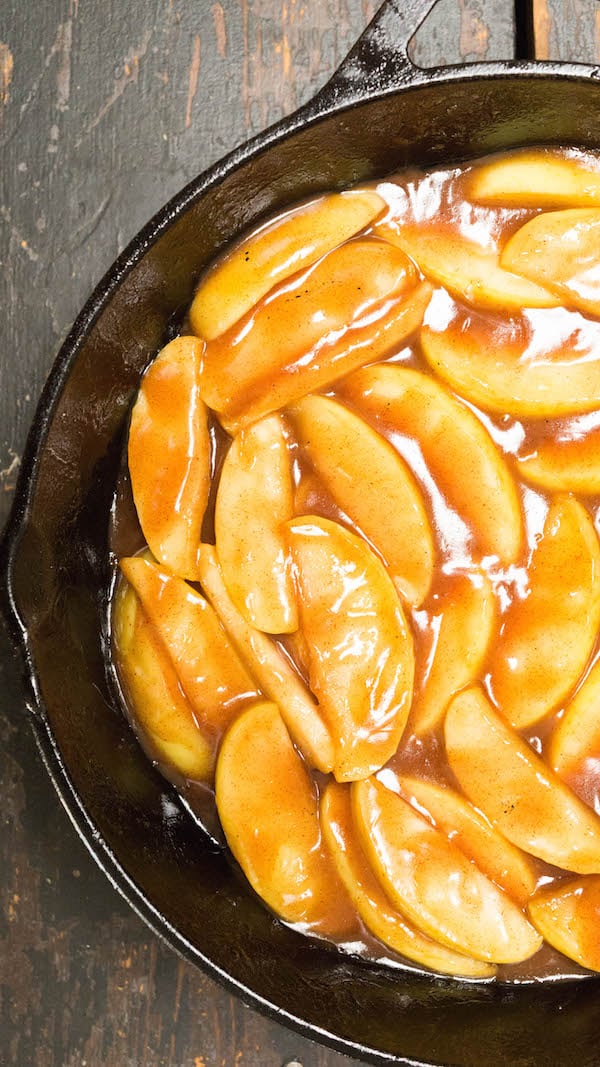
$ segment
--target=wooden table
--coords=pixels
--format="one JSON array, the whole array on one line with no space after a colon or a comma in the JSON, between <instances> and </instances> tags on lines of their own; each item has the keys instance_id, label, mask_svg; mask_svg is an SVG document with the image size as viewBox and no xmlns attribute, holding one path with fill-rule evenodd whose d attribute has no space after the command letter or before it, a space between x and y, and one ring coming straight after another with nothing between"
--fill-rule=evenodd
<instances>
[{"instance_id":1,"label":"wooden table","mask_svg":"<svg viewBox=\"0 0 600 1067\"><path fill-rule=\"evenodd\" d=\"M2 300L0 364L0 527L8 514L27 430L45 377L62 339L93 286L142 224L187 181L240 142L308 99L330 74L379 6L373 0L172 0L3 0L0 11L1 276ZM305 1067L339 1067L352 1061L297 1036L246 1008L162 944L115 894L79 842L46 777L25 718L19 680L5 636L0 636L0 794L1 798L0 883L3 916L0 937L0 1063L18 1067L278 1067L297 1060ZM423 65L510 57L512 53L512 5L506 0L442 0L415 39L415 58ZM600 60L600 16L594 0L537 0L536 32L539 57L591 61Z\"/></svg>"}]
</instances>

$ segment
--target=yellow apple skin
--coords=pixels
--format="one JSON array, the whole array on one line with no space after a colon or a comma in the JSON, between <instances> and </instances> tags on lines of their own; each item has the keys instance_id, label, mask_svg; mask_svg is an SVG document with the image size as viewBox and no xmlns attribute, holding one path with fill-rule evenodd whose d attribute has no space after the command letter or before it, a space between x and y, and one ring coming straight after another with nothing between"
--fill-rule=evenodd
<instances>
[{"instance_id":1,"label":"yellow apple skin","mask_svg":"<svg viewBox=\"0 0 600 1067\"><path fill-rule=\"evenodd\" d=\"M315 700L284 654L269 636L251 626L236 608L228 594L214 547L202 544L198 553L196 577L220 619L240 657L267 697L278 705L288 730L296 744L311 766L325 773L332 771L334 760L334 748L332 738Z\"/></svg>"},{"instance_id":2,"label":"yellow apple skin","mask_svg":"<svg viewBox=\"0 0 600 1067\"><path fill-rule=\"evenodd\" d=\"M399 790L406 799L417 806L417 810L427 812L434 825L451 839L452 843L477 865L480 870L499 886L520 906L524 906L535 890L537 880L531 858L513 845L472 805L447 785L439 785L429 781L403 775L397 778Z\"/></svg>"},{"instance_id":3,"label":"yellow apple skin","mask_svg":"<svg viewBox=\"0 0 600 1067\"><path fill-rule=\"evenodd\" d=\"M300 924L308 931L330 937L340 937L356 927L356 914L337 876L329 854L322 843L316 788L293 745L278 709L274 703L260 703L246 710L234 721L223 739L216 768L216 799L219 816L230 848L253 888L272 910L286 922Z\"/></svg>"},{"instance_id":4,"label":"yellow apple skin","mask_svg":"<svg viewBox=\"0 0 600 1067\"><path fill-rule=\"evenodd\" d=\"M497 206L538 208L543 207L590 207L600 204L600 174L597 159L580 153L564 157L554 154L553 150L544 148L512 153L508 157L475 166L467 177L466 186L467 196L475 202Z\"/></svg>"},{"instance_id":5,"label":"yellow apple skin","mask_svg":"<svg viewBox=\"0 0 600 1067\"><path fill-rule=\"evenodd\" d=\"M584 877L541 888L529 903L528 912L532 922L549 944L569 958L594 971L600 971L600 875L589 875Z\"/></svg>"},{"instance_id":6,"label":"yellow apple skin","mask_svg":"<svg viewBox=\"0 0 600 1067\"><path fill-rule=\"evenodd\" d=\"M600 818L574 794L519 735L499 716L482 690L475 687L464 691L453 699L446 716L445 727L446 752L449 764L459 784L472 803L483 812L503 835L519 848L555 866L581 874L600 873Z\"/></svg>"},{"instance_id":7,"label":"yellow apple skin","mask_svg":"<svg viewBox=\"0 0 600 1067\"><path fill-rule=\"evenodd\" d=\"M586 759L598 759L600 755L600 661L597 660L575 695L567 705L563 715L552 732L548 750L549 763L561 777L568 777L580 768Z\"/></svg>"},{"instance_id":8,"label":"yellow apple skin","mask_svg":"<svg viewBox=\"0 0 600 1067\"><path fill-rule=\"evenodd\" d=\"M477 544L483 553L497 555L504 564L514 562L520 554L523 538L523 524L520 503L514 482L504 460L484 426L470 410L438 383L419 371L394 365L381 365L362 369L349 376L340 391L351 400L359 411L384 433L386 428L413 438L419 443L427 466L453 506L471 527Z\"/></svg>"},{"instance_id":9,"label":"yellow apple skin","mask_svg":"<svg viewBox=\"0 0 600 1067\"><path fill-rule=\"evenodd\" d=\"M218 617L208 601L184 581L157 564L141 557L129 557L119 561L122 573L138 595L144 611L154 628L174 666L181 686L194 711L195 716L202 727L220 734L244 705L258 700L261 694L256 683L245 668Z\"/></svg>"},{"instance_id":10,"label":"yellow apple skin","mask_svg":"<svg viewBox=\"0 0 600 1067\"><path fill-rule=\"evenodd\" d=\"M193 576L203 519L208 497L210 472L210 446L206 408L201 398L199 385L204 343L193 337L178 337L165 347L146 371L132 412L128 443L128 459L133 496L142 531L155 558L181 577L188 578Z\"/></svg>"},{"instance_id":11,"label":"yellow apple skin","mask_svg":"<svg viewBox=\"0 0 600 1067\"><path fill-rule=\"evenodd\" d=\"M271 634L290 633L298 628L298 618L290 559L280 525L293 516L294 492L289 454L281 417L274 415L265 418L240 432L232 442L223 463L216 500L215 515L216 549L226 586L234 604L252 626Z\"/></svg>"},{"instance_id":12,"label":"yellow apple skin","mask_svg":"<svg viewBox=\"0 0 600 1067\"><path fill-rule=\"evenodd\" d=\"M456 977L481 978L493 977L496 969L493 965L467 957L425 936L392 906L371 869L358 842L353 823L349 786L330 781L321 797L320 815L323 834L340 878L361 919L369 931L384 944L413 962L439 973L452 975Z\"/></svg>"},{"instance_id":13,"label":"yellow apple skin","mask_svg":"<svg viewBox=\"0 0 600 1067\"><path fill-rule=\"evenodd\" d=\"M193 332L208 341L227 331L276 285L292 275L307 268L323 256L367 226L385 209L385 202L374 190L357 188L346 192L329 194L303 204L262 226L240 242L211 268L202 279L190 309L190 321Z\"/></svg>"},{"instance_id":14,"label":"yellow apple skin","mask_svg":"<svg viewBox=\"0 0 600 1067\"><path fill-rule=\"evenodd\" d=\"M507 242L500 257L502 266L521 275L526 279L544 285L564 303L595 317L600 316L600 208L594 209L574 209L541 213L523 225Z\"/></svg>"},{"instance_id":15,"label":"yellow apple skin","mask_svg":"<svg viewBox=\"0 0 600 1067\"><path fill-rule=\"evenodd\" d=\"M331 734L334 746L333 772L339 782L366 777L385 763L395 753L405 726L411 702L414 676L414 656L412 636L394 586L383 565L361 538L334 522L315 516L297 517L285 526L296 570L301 629L308 645L310 660L310 684Z\"/></svg>"},{"instance_id":16,"label":"yellow apple skin","mask_svg":"<svg viewBox=\"0 0 600 1067\"><path fill-rule=\"evenodd\" d=\"M401 597L412 606L418 606L426 596L432 581L434 561L433 537L419 488L411 472L393 447L358 416L336 401L324 396L306 396L290 409L294 430L302 452L309 460L323 484L341 509L382 557Z\"/></svg>"},{"instance_id":17,"label":"yellow apple skin","mask_svg":"<svg viewBox=\"0 0 600 1067\"><path fill-rule=\"evenodd\" d=\"M489 647L498 627L498 611L495 594L488 578L482 574L453 574L446 579L439 626L437 631L433 653L423 686L415 698L410 720L410 729L420 736L436 729L442 721L449 702L456 693L477 678L484 664Z\"/></svg>"},{"instance_id":18,"label":"yellow apple skin","mask_svg":"<svg viewBox=\"0 0 600 1067\"><path fill-rule=\"evenodd\" d=\"M452 230L446 230L442 227L399 225L391 221L377 224L374 233L395 244L411 257L426 277L474 306L503 311L520 311L523 307L540 308L557 306L561 300L546 288L503 267L498 249L484 247Z\"/></svg>"},{"instance_id":19,"label":"yellow apple skin","mask_svg":"<svg viewBox=\"0 0 600 1067\"><path fill-rule=\"evenodd\" d=\"M420 332L421 349L432 371L462 397L486 410L518 417L551 418L588 412L600 408L600 323L582 318L579 314L558 309L556 320L552 310L536 313L547 318L536 331L532 331L525 318L488 322L474 312L467 317L455 307L456 313L443 330L434 329L426 322Z\"/></svg>"},{"instance_id":20,"label":"yellow apple skin","mask_svg":"<svg viewBox=\"0 0 600 1067\"><path fill-rule=\"evenodd\" d=\"M416 268L400 249L371 237L353 240L330 252L310 269L278 287L231 330L207 345L201 375L203 399L218 415L226 430L234 435L242 426L281 408L308 393L323 388L363 363L378 359L402 344L406 337L419 327L432 289L424 283L419 286Z\"/></svg>"},{"instance_id":21,"label":"yellow apple skin","mask_svg":"<svg viewBox=\"0 0 600 1067\"><path fill-rule=\"evenodd\" d=\"M507 610L496 646L490 673L490 684L493 698L507 719L519 730L532 725L557 708L576 685L589 660L595 644L600 620L600 546L592 519L582 504L569 496L557 496L551 502L542 537L533 550L529 569L529 586L526 597L514 599Z\"/></svg>"},{"instance_id":22,"label":"yellow apple skin","mask_svg":"<svg viewBox=\"0 0 600 1067\"><path fill-rule=\"evenodd\" d=\"M371 865L389 898L400 911L426 935L474 958L494 963L510 963L527 959L540 948L542 940L513 901L491 881L443 834L401 797L373 778L352 784L352 808L360 842Z\"/></svg>"},{"instance_id":23,"label":"yellow apple skin","mask_svg":"<svg viewBox=\"0 0 600 1067\"><path fill-rule=\"evenodd\" d=\"M116 663L125 694L135 719L150 742L154 755L164 760L186 779L212 784L215 760L215 741L200 728L191 705L182 691L174 668L153 626L145 613L133 588L125 581L119 583L113 610L113 635Z\"/></svg>"}]
</instances>

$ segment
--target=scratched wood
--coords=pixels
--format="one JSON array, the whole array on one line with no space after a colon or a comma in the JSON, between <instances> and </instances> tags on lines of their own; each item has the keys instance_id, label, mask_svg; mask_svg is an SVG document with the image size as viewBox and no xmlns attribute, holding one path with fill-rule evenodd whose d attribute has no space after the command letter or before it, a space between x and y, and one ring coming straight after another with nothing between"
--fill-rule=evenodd
<instances>
[{"instance_id":1,"label":"scratched wood","mask_svg":"<svg viewBox=\"0 0 600 1067\"><path fill-rule=\"evenodd\" d=\"M324 82L375 11L375 0L106 0L102 5L78 0L4 0L0 7L0 395L0 526L8 513L26 433L45 377L59 345L86 296L130 238L167 198L198 172L247 137L303 103ZM25 720L20 684L4 635L0 635L0 892L2 899L0 938L0 1062L15 1067L273 1067L297 1061L305 1067L342 1067L351 1061L299 1037L247 1009L163 945L114 893L82 847L48 783ZM442 0L414 41L414 60L423 66L511 56L511 5L504 0ZM536 25L539 53L557 58L599 59L599 14L593 0L537 0Z\"/></svg>"}]
</instances>

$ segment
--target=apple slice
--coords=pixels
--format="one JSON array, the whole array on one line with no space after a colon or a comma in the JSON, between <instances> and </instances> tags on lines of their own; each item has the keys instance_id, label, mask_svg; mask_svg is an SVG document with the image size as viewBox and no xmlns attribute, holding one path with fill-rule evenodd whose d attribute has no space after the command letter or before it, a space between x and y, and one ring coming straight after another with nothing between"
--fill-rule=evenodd
<instances>
[{"instance_id":1,"label":"apple slice","mask_svg":"<svg viewBox=\"0 0 600 1067\"><path fill-rule=\"evenodd\" d=\"M502 252L501 263L503 267L520 275L534 284L543 284L564 303L570 304L584 313L600 317L600 209L572 209L539 214L525 224L509 239Z\"/></svg>"},{"instance_id":2,"label":"apple slice","mask_svg":"<svg viewBox=\"0 0 600 1067\"><path fill-rule=\"evenodd\" d=\"M466 190L468 197L476 202L502 207L586 207L600 204L600 174L597 158L579 152L575 155L559 155L552 149L541 148L512 153L508 156L475 166L467 177Z\"/></svg>"},{"instance_id":3,"label":"apple slice","mask_svg":"<svg viewBox=\"0 0 600 1067\"><path fill-rule=\"evenodd\" d=\"M524 906L535 890L537 880L531 859L507 840L484 816L450 787L408 776L400 776L398 782L401 792L421 813L427 812L435 826L447 836L482 872L503 889L519 906Z\"/></svg>"},{"instance_id":4,"label":"apple slice","mask_svg":"<svg viewBox=\"0 0 600 1067\"><path fill-rule=\"evenodd\" d=\"M352 807L360 842L373 869L390 899L399 910L426 935L474 958L494 963L510 963L527 959L539 949L543 941L513 901L491 881L442 833L406 801L373 779L354 783L352 787Z\"/></svg>"},{"instance_id":5,"label":"apple slice","mask_svg":"<svg viewBox=\"0 0 600 1067\"><path fill-rule=\"evenodd\" d=\"M450 575L446 580L440 598L441 610L437 617L439 621L435 629L435 637L423 686L416 696L411 714L410 727L419 736L437 728L442 721L449 702L456 693L477 678L486 658L489 647L498 625L496 597L489 579L482 573L470 575L462 574Z\"/></svg>"},{"instance_id":6,"label":"apple slice","mask_svg":"<svg viewBox=\"0 0 600 1067\"><path fill-rule=\"evenodd\" d=\"M190 322L194 332L207 340L212 340L229 329L275 286L299 271L307 268L327 253L370 224L386 207L385 202L374 190L357 188L346 192L329 194L307 202L264 224L237 244L207 272L201 281L190 309Z\"/></svg>"},{"instance_id":7,"label":"apple slice","mask_svg":"<svg viewBox=\"0 0 600 1067\"><path fill-rule=\"evenodd\" d=\"M289 660L270 637L250 625L235 607L227 591L214 547L202 544L198 554L196 575L241 658L266 695L277 704L292 738L311 766L326 773L332 771L334 760L334 749L332 739L314 698L292 666Z\"/></svg>"},{"instance_id":8,"label":"apple slice","mask_svg":"<svg viewBox=\"0 0 600 1067\"><path fill-rule=\"evenodd\" d=\"M401 248L419 267L425 277L472 305L497 310L520 311L523 307L539 308L556 307L561 301L554 293L506 267L497 248L484 247L454 231L432 226L395 225L392 221L375 226L376 234Z\"/></svg>"},{"instance_id":9,"label":"apple slice","mask_svg":"<svg viewBox=\"0 0 600 1067\"><path fill-rule=\"evenodd\" d=\"M304 273L276 288L233 329L207 345L202 374L202 395L207 404L217 412L225 428L231 433L309 392L319 390L364 363L379 359L398 346L420 326L431 291L430 285L418 284L417 270L401 250L374 238L362 238L350 241L329 253Z\"/></svg>"},{"instance_id":10,"label":"apple slice","mask_svg":"<svg viewBox=\"0 0 600 1067\"><path fill-rule=\"evenodd\" d=\"M120 560L121 571L138 595L145 613L154 627L174 666L182 688L201 726L220 734L243 705L260 698L260 691L242 663L218 617L209 603L193 588L155 563L141 557L131 557Z\"/></svg>"},{"instance_id":11,"label":"apple slice","mask_svg":"<svg viewBox=\"0 0 600 1067\"><path fill-rule=\"evenodd\" d=\"M329 854L322 842L316 788L293 745L278 709L274 703L260 703L244 711L228 730L222 742L216 769L216 799L219 816L230 848L253 888L272 910L286 922L302 924L304 930L337 938L356 928L356 914L337 876Z\"/></svg>"},{"instance_id":12,"label":"apple slice","mask_svg":"<svg viewBox=\"0 0 600 1067\"><path fill-rule=\"evenodd\" d=\"M294 514L294 489L289 455L281 417L274 414L241 431L232 442L223 464L216 500L215 515L216 550L226 586L234 604L252 626L272 634L293 632L299 627L290 560L280 526Z\"/></svg>"},{"instance_id":13,"label":"apple slice","mask_svg":"<svg viewBox=\"0 0 600 1067\"><path fill-rule=\"evenodd\" d=\"M595 875L572 880L540 889L529 903L528 911L532 922L549 944L569 958L594 971L600 971L600 876Z\"/></svg>"},{"instance_id":14,"label":"apple slice","mask_svg":"<svg viewBox=\"0 0 600 1067\"><path fill-rule=\"evenodd\" d=\"M523 478L534 485L554 491L574 492L583 495L600 495L600 428L597 427L580 436L555 440L548 439L537 445L533 453L517 458L518 470Z\"/></svg>"},{"instance_id":15,"label":"apple slice","mask_svg":"<svg viewBox=\"0 0 600 1067\"><path fill-rule=\"evenodd\" d=\"M529 585L526 597L513 599L505 615L491 667L490 682L493 698L508 720L519 730L530 726L558 707L577 683L592 654L600 622L600 546L591 516L574 497L559 495L552 500L542 536L533 550L528 570Z\"/></svg>"},{"instance_id":16,"label":"apple slice","mask_svg":"<svg viewBox=\"0 0 600 1067\"><path fill-rule=\"evenodd\" d=\"M504 564L514 562L520 554L523 537L523 526L520 503L515 484L499 451L479 419L462 403L450 395L446 389L424 374L408 368L391 365L367 367L356 372L344 382L341 390L365 416L371 418L381 432L398 432L417 441L434 479L451 504L471 527L477 544L483 553L497 555Z\"/></svg>"},{"instance_id":17,"label":"apple slice","mask_svg":"<svg viewBox=\"0 0 600 1067\"><path fill-rule=\"evenodd\" d=\"M474 313L467 315L454 307L449 314L447 308L435 329L428 323L422 328L420 336L423 353L432 370L465 399L487 410L519 417L555 417L592 411L600 406L600 323L585 320L580 314L562 309L532 312L529 317L491 322ZM436 323L437 315L432 312L430 323Z\"/></svg>"},{"instance_id":18,"label":"apple slice","mask_svg":"<svg viewBox=\"0 0 600 1067\"><path fill-rule=\"evenodd\" d=\"M394 951L414 962L437 972L457 977L486 978L495 975L495 966L467 957L425 936L392 907L371 869L357 840L353 823L349 787L330 780L321 798L320 813L323 836L332 856L338 875L364 924L371 933Z\"/></svg>"},{"instance_id":19,"label":"apple slice","mask_svg":"<svg viewBox=\"0 0 600 1067\"><path fill-rule=\"evenodd\" d=\"M366 777L385 763L395 753L406 722L412 696L414 669L414 657L412 637L394 586L383 565L362 539L334 522L315 516L299 517L286 524L290 547L296 569L301 629L308 645L310 661L310 683L333 739L334 751L333 773L339 782Z\"/></svg>"},{"instance_id":20,"label":"apple slice","mask_svg":"<svg viewBox=\"0 0 600 1067\"><path fill-rule=\"evenodd\" d=\"M212 784L215 760L214 741L204 734L197 722L191 705L182 691L174 668L152 624L142 609L135 590L124 580L119 586L115 600L113 619L113 635L116 663L124 691L135 720L150 743L152 757L163 759L186 779Z\"/></svg>"},{"instance_id":21,"label":"apple slice","mask_svg":"<svg viewBox=\"0 0 600 1067\"><path fill-rule=\"evenodd\" d=\"M182 577L193 577L202 524L208 497L210 470L210 447L206 409L200 396L199 383L204 344L195 337L178 337L165 347L146 371L132 411L128 445L128 461L134 500L142 531L155 558Z\"/></svg>"},{"instance_id":22,"label":"apple slice","mask_svg":"<svg viewBox=\"0 0 600 1067\"><path fill-rule=\"evenodd\" d=\"M586 759L598 760L600 756L600 659L594 665L586 678L566 708L562 717L557 724L551 736L548 753L549 762L561 777L567 777L578 769Z\"/></svg>"},{"instance_id":23,"label":"apple slice","mask_svg":"<svg viewBox=\"0 0 600 1067\"><path fill-rule=\"evenodd\" d=\"M480 688L470 688L455 697L448 710L445 722L446 751L450 766L466 795L514 845L553 865L581 874L600 873L600 818L570 790L533 750L497 713Z\"/></svg>"},{"instance_id":24,"label":"apple slice","mask_svg":"<svg viewBox=\"0 0 600 1067\"><path fill-rule=\"evenodd\" d=\"M401 596L412 606L418 606L427 595L433 575L434 551L432 532L419 489L410 471L393 447L358 416L330 398L315 395L305 397L291 409L293 424L302 451L337 504L383 558Z\"/></svg>"}]
</instances>

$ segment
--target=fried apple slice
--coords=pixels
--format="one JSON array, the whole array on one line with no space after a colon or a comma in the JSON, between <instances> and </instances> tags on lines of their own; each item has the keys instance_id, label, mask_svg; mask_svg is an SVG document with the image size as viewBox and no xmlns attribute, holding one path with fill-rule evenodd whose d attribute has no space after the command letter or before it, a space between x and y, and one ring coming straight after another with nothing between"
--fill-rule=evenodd
<instances>
[{"instance_id":1,"label":"fried apple slice","mask_svg":"<svg viewBox=\"0 0 600 1067\"><path fill-rule=\"evenodd\" d=\"M142 530L154 557L182 578L193 577L202 524L208 498L210 469L210 447L206 409L200 395L199 385L204 343L193 337L178 337L165 347L146 371L132 412L128 444L128 460L134 501Z\"/></svg>"},{"instance_id":2,"label":"fried apple slice","mask_svg":"<svg viewBox=\"0 0 600 1067\"><path fill-rule=\"evenodd\" d=\"M558 155L551 149L542 148L520 152L474 167L468 176L466 184L467 197L477 202L502 207L587 207L600 204L600 172L596 158L582 154L563 156Z\"/></svg>"},{"instance_id":3,"label":"fried apple slice","mask_svg":"<svg viewBox=\"0 0 600 1067\"><path fill-rule=\"evenodd\" d=\"M323 720L320 709L288 659L270 637L250 625L233 604L226 588L214 548L203 544L200 549L197 562L197 577L241 658L266 695L277 704L292 738L311 766L326 773L332 771L334 760L334 748L331 736Z\"/></svg>"},{"instance_id":4,"label":"fried apple slice","mask_svg":"<svg viewBox=\"0 0 600 1067\"><path fill-rule=\"evenodd\" d=\"M353 823L349 787L330 781L321 797L320 814L323 835L332 856L338 875L364 924L371 933L394 951L414 962L437 972L457 977L486 978L495 975L495 966L465 956L427 937L393 908L372 871L358 842Z\"/></svg>"},{"instance_id":5,"label":"fried apple slice","mask_svg":"<svg viewBox=\"0 0 600 1067\"><path fill-rule=\"evenodd\" d=\"M494 963L517 962L528 958L540 948L542 940L513 901L489 879L443 834L405 800L373 778L352 784L352 809L361 845L386 894L399 910L426 935L474 958Z\"/></svg>"},{"instance_id":6,"label":"fried apple slice","mask_svg":"<svg viewBox=\"0 0 600 1067\"><path fill-rule=\"evenodd\" d=\"M456 306L445 310L445 318L438 320L432 313L431 322L443 322L443 329L425 324L420 334L423 353L432 370L465 399L490 411L521 417L551 417L588 412L600 407L600 324L583 319L580 314L559 309L535 312L536 320L526 317L491 322L473 313L467 317Z\"/></svg>"},{"instance_id":7,"label":"fried apple slice","mask_svg":"<svg viewBox=\"0 0 600 1067\"><path fill-rule=\"evenodd\" d=\"M525 307L538 308L556 307L561 301L552 291L505 268L498 249L485 247L463 236L457 231L431 226L414 226L385 222L375 227L376 234L401 248L415 262L426 277L472 305L497 310L520 310Z\"/></svg>"},{"instance_id":8,"label":"fried apple slice","mask_svg":"<svg viewBox=\"0 0 600 1067\"><path fill-rule=\"evenodd\" d=\"M200 729L191 705L182 691L174 668L152 624L143 610L133 587L123 580L119 586L115 600L113 619L113 634L116 662L125 694L136 721L151 744L152 756L163 759L186 779L212 784L215 759L215 743Z\"/></svg>"},{"instance_id":9,"label":"fried apple slice","mask_svg":"<svg viewBox=\"0 0 600 1067\"><path fill-rule=\"evenodd\" d=\"M432 532L419 489L410 471L393 447L358 416L336 401L323 396L314 395L303 398L290 411L299 444L333 499L382 557L401 596L412 606L418 606L427 595L433 575L434 551Z\"/></svg>"},{"instance_id":10,"label":"fried apple slice","mask_svg":"<svg viewBox=\"0 0 600 1067\"><path fill-rule=\"evenodd\" d=\"M504 268L519 274L534 284L543 284L563 302L593 316L600 317L600 209L573 209L544 213L535 217L521 227L506 243L501 256L501 263Z\"/></svg>"},{"instance_id":11,"label":"fried apple slice","mask_svg":"<svg viewBox=\"0 0 600 1067\"><path fill-rule=\"evenodd\" d=\"M278 287L233 329L207 345L202 374L202 396L231 434L247 424L290 403L309 392L321 389L363 363L381 358L400 344L419 327L431 292L430 285L418 284L417 270L401 250L374 238L362 238L350 241L328 254L309 270Z\"/></svg>"},{"instance_id":12,"label":"fried apple slice","mask_svg":"<svg viewBox=\"0 0 600 1067\"><path fill-rule=\"evenodd\" d=\"M587 759L597 760L600 756L600 659L594 665L579 689L565 709L564 714L555 727L550 739L548 758L551 765L561 777L568 777Z\"/></svg>"},{"instance_id":13,"label":"fried apple slice","mask_svg":"<svg viewBox=\"0 0 600 1067\"><path fill-rule=\"evenodd\" d=\"M274 912L288 923L302 923L304 930L338 938L356 926L356 914L338 878L328 852L322 844L316 788L293 745L277 706L272 703L260 703L244 711L228 730L222 742L216 769L216 799L219 816L230 848L253 888Z\"/></svg>"},{"instance_id":14,"label":"fried apple slice","mask_svg":"<svg viewBox=\"0 0 600 1067\"><path fill-rule=\"evenodd\" d=\"M181 686L201 727L220 734L243 705L258 700L262 694L242 663L217 615L206 599L184 581L153 562L140 557L129 557L119 561L122 573L138 595L145 613L154 627L175 668Z\"/></svg>"},{"instance_id":15,"label":"fried apple slice","mask_svg":"<svg viewBox=\"0 0 600 1067\"><path fill-rule=\"evenodd\" d=\"M285 524L296 570L301 629L308 645L310 684L333 739L334 751L333 772L339 782L366 777L385 763L395 752L406 723L412 696L414 672L414 657L412 637L394 586L383 565L361 538L334 522L315 516L303 516Z\"/></svg>"},{"instance_id":16,"label":"fried apple slice","mask_svg":"<svg viewBox=\"0 0 600 1067\"><path fill-rule=\"evenodd\" d=\"M523 526L520 503L514 482L501 455L484 426L466 406L450 395L444 387L418 371L394 365L381 365L366 368L354 373L344 382L341 390L365 416L373 419L378 429L398 432L417 440L429 470L451 504L471 527L477 544L483 553L497 555L503 563L514 562L520 554L523 535Z\"/></svg>"},{"instance_id":17,"label":"fried apple slice","mask_svg":"<svg viewBox=\"0 0 600 1067\"><path fill-rule=\"evenodd\" d=\"M272 634L294 632L299 624L289 555L279 527L294 514L294 490L289 456L281 418L274 414L241 431L231 444L224 461L216 497L215 518L216 549L224 580L232 601L252 626Z\"/></svg>"},{"instance_id":18,"label":"fried apple slice","mask_svg":"<svg viewBox=\"0 0 600 1067\"><path fill-rule=\"evenodd\" d=\"M299 271L307 268L324 255L370 224L385 208L385 202L374 190L357 188L346 192L329 194L305 203L263 225L241 241L209 270L201 281L190 309L190 322L194 333L207 340L212 340L229 329L275 286Z\"/></svg>"},{"instance_id":19,"label":"fried apple slice","mask_svg":"<svg viewBox=\"0 0 600 1067\"><path fill-rule=\"evenodd\" d=\"M559 495L552 500L542 536L533 550L528 570L529 585L526 597L513 599L506 613L495 649L490 675L492 697L515 729L527 728L556 708L575 686L591 656L600 623L600 546L591 516L574 497Z\"/></svg>"},{"instance_id":20,"label":"fried apple slice","mask_svg":"<svg viewBox=\"0 0 600 1067\"><path fill-rule=\"evenodd\" d=\"M498 714L480 688L470 688L455 697L446 713L445 728L446 752L450 766L466 795L514 845L551 864L581 874L600 873L600 818L572 792L519 735Z\"/></svg>"},{"instance_id":21,"label":"fried apple slice","mask_svg":"<svg viewBox=\"0 0 600 1067\"><path fill-rule=\"evenodd\" d=\"M420 736L438 727L452 697L477 677L484 663L490 644L498 625L496 597L489 579L482 573L473 575L459 574L450 576L446 579L438 625L435 630L435 639L424 684L415 699L411 716L411 730Z\"/></svg>"},{"instance_id":22,"label":"fried apple slice","mask_svg":"<svg viewBox=\"0 0 600 1067\"><path fill-rule=\"evenodd\" d=\"M447 785L442 785L409 776L399 776L398 784L405 799L415 804L418 810L427 812L435 826L447 836L486 875L504 890L519 906L524 906L535 890L537 878L530 858L512 844L480 813L473 806Z\"/></svg>"},{"instance_id":23,"label":"fried apple slice","mask_svg":"<svg viewBox=\"0 0 600 1067\"><path fill-rule=\"evenodd\" d=\"M519 475L532 484L553 491L573 492L583 496L600 494L600 428L595 428L581 436L556 440L548 439L539 444L531 454L517 458Z\"/></svg>"},{"instance_id":24,"label":"fried apple slice","mask_svg":"<svg viewBox=\"0 0 600 1067\"><path fill-rule=\"evenodd\" d=\"M529 903L528 910L531 921L548 943L569 958L594 971L600 971L600 876L592 875L541 888Z\"/></svg>"}]
</instances>

